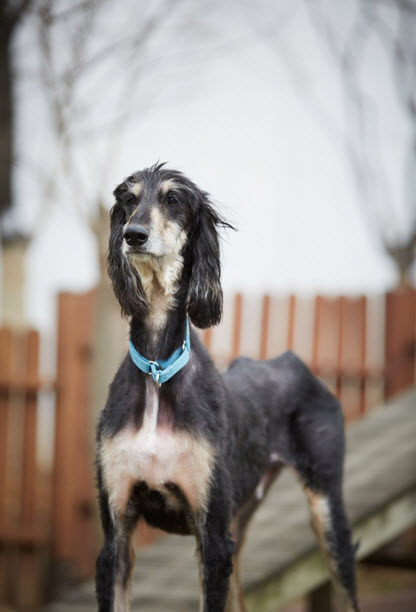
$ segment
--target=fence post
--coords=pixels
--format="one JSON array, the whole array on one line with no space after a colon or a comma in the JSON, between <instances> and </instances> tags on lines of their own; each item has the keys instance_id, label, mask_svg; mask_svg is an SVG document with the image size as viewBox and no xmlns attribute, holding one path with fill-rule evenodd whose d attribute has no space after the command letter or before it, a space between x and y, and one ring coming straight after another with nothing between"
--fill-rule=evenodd
<instances>
[{"instance_id":1,"label":"fence post","mask_svg":"<svg viewBox=\"0 0 416 612\"><path fill-rule=\"evenodd\" d=\"M94 518L95 496L93 474L93 450L91 446L91 420L89 400L90 368L90 349L93 329L92 322L94 303L94 293L90 292L80 295L64 293L58 296L58 348L57 387L58 391L56 417L53 495L53 548L54 558L58 568L56 580L86 577L91 574L94 564L97 537Z\"/></svg>"},{"instance_id":2,"label":"fence post","mask_svg":"<svg viewBox=\"0 0 416 612\"><path fill-rule=\"evenodd\" d=\"M413 385L415 381L416 351L416 290L412 288L398 289L387 293L385 301L385 399Z\"/></svg>"},{"instance_id":3,"label":"fence post","mask_svg":"<svg viewBox=\"0 0 416 612\"><path fill-rule=\"evenodd\" d=\"M237 293L234 298L234 319L233 323L232 346L230 360L231 361L239 356L240 352L241 336L242 312L242 306L243 298L241 293Z\"/></svg>"}]
</instances>

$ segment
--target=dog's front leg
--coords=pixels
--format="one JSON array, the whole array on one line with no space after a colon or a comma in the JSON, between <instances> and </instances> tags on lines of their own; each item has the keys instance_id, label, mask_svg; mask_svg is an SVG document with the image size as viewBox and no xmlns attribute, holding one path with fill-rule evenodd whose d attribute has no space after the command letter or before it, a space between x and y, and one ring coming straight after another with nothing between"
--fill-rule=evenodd
<instances>
[{"instance_id":1,"label":"dog's front leg","mask_svg":"<svg viewBox=\"0 0 416 612\"><path fill-rule=\"evenodd\" d=\"M223 612L225 608L229 586L229 580L233 569L232 556L235 548L230 536L230 506L229 501L226 497L227 488L218 486L218 482L211 494L208 509L203 520L199 523L197 536L198 544L198 549L201 565L201 612Z\"/></svg>"},{"instance_id":2,"label":"dog's front leg","mask_svg":"<svg viewBox=\"0 0 416 612\"><path fill-rule=\"evenodd\" d=\"M96 561L96 593L99 612L127 612L130 608L130 582L131 572L134 562L134 552L130 542L132 530L137 520L136 512L132 518L127 511L123 517L114 516L110 511L107 492L100 488L99 493L99 498L101 517L105 538L104 544Z\"/></svg>"}]
</instances>

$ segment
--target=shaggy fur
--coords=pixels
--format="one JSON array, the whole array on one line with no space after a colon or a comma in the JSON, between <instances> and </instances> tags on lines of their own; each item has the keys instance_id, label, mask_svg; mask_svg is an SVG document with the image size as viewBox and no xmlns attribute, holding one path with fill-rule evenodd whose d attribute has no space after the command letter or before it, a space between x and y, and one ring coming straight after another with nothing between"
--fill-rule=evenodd
<instances>
[{"instance_id":1,"label":"shaggy fur","mask_svg":"<svg viewBox=\"0 0 416 612\"><path fill-rule=\"evenodd\" d=\"M224 375L220 374L192 328L191 352L188 364L159 388L153 380L136 368L127 354L110 387L109 396L97 428L97 479L105 543L97 561L96 589L100 612L122 612L129 609L128 588L133 559L130 537L139 518L168 532L195 536L201 567L201 609L205 612L240 611L245 609L239 580L238 561L247 524L282 466L294 468L306 493L317 538L327 558L342 610L357 610L354 579L354 557L349 526L342 501L342 476L344 449L343 417L339 403L295 355L289 352L272 360L258 361L242 358L235 360ZM183 175L160 164L132 175L114 191L116 202L112 210L108 270L123 313L130 318L130 338L136 349L150 360L165 360L184 342L186 314L195 327L205 328L220 322L222 309L218 228L231 227L214 209L208 195Z\"/></svg>"}]
</instances>

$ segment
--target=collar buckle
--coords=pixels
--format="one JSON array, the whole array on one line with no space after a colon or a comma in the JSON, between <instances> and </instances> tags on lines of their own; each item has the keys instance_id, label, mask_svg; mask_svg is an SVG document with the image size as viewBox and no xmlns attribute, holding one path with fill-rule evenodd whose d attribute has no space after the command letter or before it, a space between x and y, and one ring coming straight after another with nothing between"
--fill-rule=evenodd
<instances>
[{"instance_id":1,"label":"collar buckle","mask_svg":"<svg viewBox=\"0 0 416 612\"><path fill-rule=\"evenodd\" d=\"M129 351L131 359L136 366L143 372L151 375L159 388L161 384L167 381L186 365L189 360L190 350L190 336L189 321L186 317L186 325L185 338L180 348L176 349L168 359L160 363L156 361L146 359L137 351L130 340L129 343Z\"/></svg>"}]
</instances>

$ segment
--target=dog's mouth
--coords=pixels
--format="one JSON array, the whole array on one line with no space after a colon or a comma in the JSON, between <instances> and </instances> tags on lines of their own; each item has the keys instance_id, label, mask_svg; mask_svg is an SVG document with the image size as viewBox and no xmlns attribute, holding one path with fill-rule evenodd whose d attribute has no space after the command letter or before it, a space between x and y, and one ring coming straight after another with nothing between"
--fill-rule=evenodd
<instances>
[{"instance_id":1,"label":"dog's mouth","mask_svg":"<svg viewBox=\"0 0 416 612\"><path fill-rule=\"evenodd\" d=\"M123 249L124 254L132 263L139 262L141 263L146 262L151 262L151 261L155 262L163 259L163 255L156 254L145 249L145 247L128 247L127 249Z\"/></svg>"},{"instance_id":2,"label":"dog's mouth","mask_svg":"<svg viewBox=\"0 0 416 612\"><path fill-rule=\"evenodd\" d=\"M141 244L133 245L128 245L126 241L123 241L122 250L123 254L128 258L143 257L149 256L152 257L156 256L151 250L148 243L140 245Z\"/></svg>"},{"instance_id":3,"label":"dog's mouth","mask_svg":"<svg viewBox=\"0 0 416 612\"><path fill-rule=\"evenodd\" d=\"M132 247L127 245L123 247L123 251L125 255L129 257L134 256L147 255L151 255L147 249L143 246L143 247L138 246Z\"/></svg>"}]
</instances>

